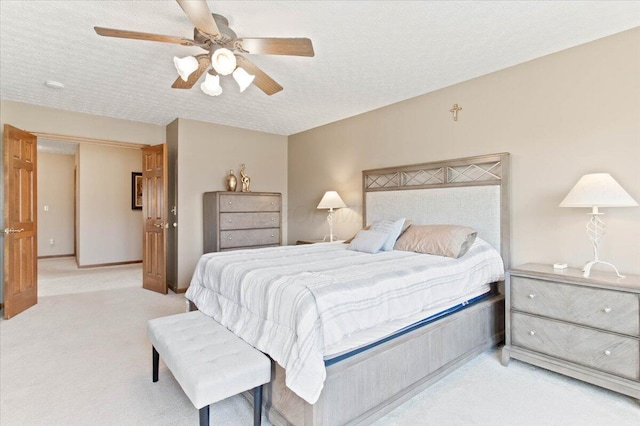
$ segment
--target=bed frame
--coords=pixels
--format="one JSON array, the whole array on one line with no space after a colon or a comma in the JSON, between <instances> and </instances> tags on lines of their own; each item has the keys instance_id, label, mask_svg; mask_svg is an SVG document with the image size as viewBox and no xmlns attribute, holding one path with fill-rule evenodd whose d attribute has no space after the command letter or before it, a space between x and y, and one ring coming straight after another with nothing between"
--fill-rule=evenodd
<instances>
[{"instance_id":1,"label":"bed frame","mask_svg":"<svg viewBox=\"0 0 640 426\"><path fill-rule=\"evenodd\" d=\"M501 342L504 337L504 296L497 289L491 297L401 336L327 367L327 377L319 400L312 406L285 387L285 370L276 363L272 362L272 382L264 387L265 414L274 425L300 425L311 426L328 425L367 424L384 415L481 353ZM473 226L479 231L478 235L498 248L508 269L509 261L509 153L503 153L469 158L363 171L363 220L365 225L378 217L405 217L417 224L442 223L457 223ZM244 394L251 401L251 394Z\"/></svg>"}]
</instances>

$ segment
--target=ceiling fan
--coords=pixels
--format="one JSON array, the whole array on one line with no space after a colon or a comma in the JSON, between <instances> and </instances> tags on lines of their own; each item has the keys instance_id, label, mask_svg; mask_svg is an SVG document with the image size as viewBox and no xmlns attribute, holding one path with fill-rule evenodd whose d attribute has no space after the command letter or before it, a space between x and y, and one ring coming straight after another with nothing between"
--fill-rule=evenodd
<instances>
[{"instance_id":1,"label":"ceiling fan","mask_svg":"<svg viewBox=\"0 0 640 426\"><path fill-rule=\"evenodd\" d=\"M222 92L219 82L219 76L232 74L242 91L252 83L268 95L272 95L284 89L277 82L246 58L243 54L265 54L303 56L312 57L314 52L311 40L307 38L238 38L234 31L230 29L228 21L224 16L211 13L206 0L176 0L195 27L193 40L180 37L98 27L94 27L96 33L102 36L154 41L198 47L206 51L206 53L180 58L174 57L174 63L180 76L173 83L172 88L183 89L191 89L205 72L207 77L200 87L207 95L216 96Z\"/></svg>"}]
</instances>

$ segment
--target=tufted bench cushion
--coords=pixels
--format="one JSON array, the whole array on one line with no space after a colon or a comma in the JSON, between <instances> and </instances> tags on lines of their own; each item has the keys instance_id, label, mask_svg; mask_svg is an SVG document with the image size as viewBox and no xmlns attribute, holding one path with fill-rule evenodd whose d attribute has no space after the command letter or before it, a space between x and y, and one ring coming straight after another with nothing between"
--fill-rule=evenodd
<instances>
[{"instance_id":1,"label":"tufted bench cushion","mask_svg":"<svg viewBox=\"0 0 640 426\"><path fill-rule=\"evenodd\" d=\"M260 386L271 380L271 363L268 357L245 342L211 318L198 311L184 313L155 319L148 321L148 335L154 349L154 381L157 381L157 357L161 357L195 407L199 409L226 398Z\"/></svg>"}]
</instances>

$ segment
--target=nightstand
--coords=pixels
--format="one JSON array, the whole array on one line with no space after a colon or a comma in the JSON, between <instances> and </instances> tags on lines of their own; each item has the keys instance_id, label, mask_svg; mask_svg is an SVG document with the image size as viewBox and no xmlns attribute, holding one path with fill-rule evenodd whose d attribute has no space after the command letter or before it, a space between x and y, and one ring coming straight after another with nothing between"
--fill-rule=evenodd
<instances>
[{"instance_id":1,"label":"nightstand","mask_svg":"<svg viewBox=\"0 0 640 426\"><path fill-rule=\"evenodd\" d=\"M590 278L582 277L582 270L574 269L556 270L550 265L530 263L508 271L506 279L506 344L502 351L502 364L506 365L513 358L640 399L640 276L628 274L625 278L619 280L613 273L592 271Z\"/></svg>"},{"instance_id":2,"label":"nightstand","mask_svg":"<svg viewBox=\"0 0 640 426\"><path fill-rule=\"evenodd\" d=\"M326 243L330 242L328 240L318 239L305 239L303 240L297 240L296 245L312 244L321 243ZM335 240L332 242L342 242L345 240Z\"/></svg>"}]
</instances>

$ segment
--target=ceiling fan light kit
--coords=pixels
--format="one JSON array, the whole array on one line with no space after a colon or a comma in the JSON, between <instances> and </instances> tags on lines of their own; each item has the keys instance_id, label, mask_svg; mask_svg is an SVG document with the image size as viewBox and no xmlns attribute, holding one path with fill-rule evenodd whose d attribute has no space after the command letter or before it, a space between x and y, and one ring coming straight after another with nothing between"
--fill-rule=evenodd
<instances>
[{"instance_id":1,"label":"ceiling fan light kit","mask_svg":"<svg viewBox=\"0 0 640 426\"><path fill-rule=\"evenodd\" d=\"M240 92L244 92L248 86L250 86L255 78L255 76L248 73L247 71L240 67L237 67L233 73L233 77L239 86Z\"/></svg>"},{"instance_id":2,"label":"ceiling fan light kit","mask_svg":"<svg viewBox=\"0 0 640 426\"><path fill-rule=\"evenodd\" d=\"M215 71L220 75L228 75L232 73L235 69L237 65L236 59L234 54L229 50L225 48L220 48L215 51L212 55L211 59L212 65Z\"/></svg>"},{"instance_id":3,"label":"ceiling fan light kit","mask_svg":"<svg viewBox=\"0 0 640 426\"><path fill-rule=\"evenodd\" d=\"M199 63L197 59L192 56L182 58L174 57L174 64L179 75L182 79L186 82L191 74L198 69Z\"/></svg>"},{"instance_id":4,"label":"ceiling fan light kit","mask_svg":"<svg viewBox=\"0 0 640 426\"><path fill-rule=\"evenodd\" d=\"M218 75L214 75L207 73L204 82L200 86L201 90L206 94L210 96L217 96L222 93L222 89L220 85L220 79Z\"/></svg>"},{"instance_id":5,"label":"ceiling fan light kit","mask_svg":"<svg viewBox=\"0 0 640 426\"><path fill-rule=\"evenodd\" d=\"M307 38L239 38L229 27L229 22L224 16L211 13L206 0L176 0L194 26L194 40L180 37L98 27L93 27L97 34L103 36L171 43L201 48L209 53L181 58L174 57L174 64L180 77L173 83L172 88L181 89L190 89L206 73L205 81L201 85L202 91L211 96L218 96L222 91L219 82L219 76L232 74L242 93L252 83L269 96L282 90L282 86L245 57L244 54L269 54L314 57L314 52L311 40ZM208 69L211 65L218 75L213 75Z\"/></svg>"}]
</instances>

